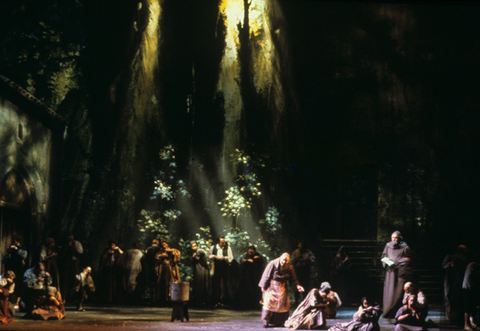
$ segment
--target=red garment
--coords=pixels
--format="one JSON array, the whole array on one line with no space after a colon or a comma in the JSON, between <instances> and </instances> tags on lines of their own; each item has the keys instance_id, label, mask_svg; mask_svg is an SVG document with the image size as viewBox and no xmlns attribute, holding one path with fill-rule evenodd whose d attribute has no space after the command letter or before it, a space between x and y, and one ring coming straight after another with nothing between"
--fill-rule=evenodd
<instances>
[{"instance_id":1,"label":"red garment","mask_svg":"<svg viewBox=\"0 0 480 331\"><path fill-rule=\"evenodd\" d=\"M46 320L51 319L55 320L59 320L63 319L66 315L65 314L65 310L60 292L57 292L54 299L48 296L41 297L43 298L40 301L37 309L32 312L32 318L37 319Z\"/></svg>"},{"instance_id":2,"label":"red garment","mask_svg":"<svg viewBox=\"0 0 480 331\"><path fill-rule=\"evenodd\" d=\"M8 290L4 288L0 294L0 324L6 324L11 323L16 321L12 318L12 317L8 309L8 302L9 292Z\"/></svg>"}]
</instances>

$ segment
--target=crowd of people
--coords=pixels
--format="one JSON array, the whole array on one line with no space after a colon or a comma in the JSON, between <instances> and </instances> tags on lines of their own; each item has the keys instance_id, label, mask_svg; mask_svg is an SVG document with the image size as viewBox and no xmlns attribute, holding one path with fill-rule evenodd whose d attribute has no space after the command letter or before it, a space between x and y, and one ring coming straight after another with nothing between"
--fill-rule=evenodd
<instances>
[{"instance_id":1,"label":"crowd of people","mask_svg":"<svg viewBox=\"0 0 480 331\"><path fill-rule=\"evenodd\" d=\"M44 243L34 250L29 260L29 252L21 243L19 237L14 237L11 244L3 255L2 261L4 265L5 271L0 277L0 324L13 322L16 310L25 311L24 317L43 320L54 319L62 320L65 316L64 304L67 298L71 298L76 304L79 311L83 310L82 304L89 294L95 293L95 288L91 273L92 269L87 266L80 268L80 260L83 253L83 248L80 242L74 239L74 234L69 234L65 241L65 245L56 245L54 238L47 238Z\"/></svg>"},{"instance_id":2,"label":"crowd of people","mask_svg":"<svg viewBox=\"0 0 480 331\"><path fill-rule=\"evenodd\" d=\"M82 264L83 246L71 233L63 245L56 245L54 238L49 238L33 253L32 266L28 268L28 252L17 237L12 239L12 244L3 255L4 272L0 277L0 324L13 322L16 309L26 312L25 317L43 320L65 318L65 301L75 303L77 311L84 311L83 302L93 295L99 302L114 303L141 303L147 292L152 304L163 306L171 302L171 284L182 282L179 271L180 251L170 246L167 240L153 239L149 247L142 251L140 243L135 242L130 249L123 251L114 240L110 240L100 256L100 263L95 278L100 291L96 292L91 267ZM327 329L327 320L336 318L336 309L342 305L342 298L348 294L348 272L352 265L347 248L342 246L333 260L332 273L340 290L335 292L329 282L322 282L318 288L310 288L310 273L316 259L303 240L299 242L292 254L285 253L268 263L253 245L238 259L240 268L236 272L237 278L232 279L233 252L224 237L218 237L216 243L207 250L199 249L197 241L191 241L188 259L192 266L190 304L197 307L209 305L239 309L262 309L261 319L264 327L283 326L292 329ZM421 331L427 326L428 304L425 296L419 287L412 265L412 252L404 241L399 231L394 231L380 258L385 270L382 308L368 295L362 298L360 306L350 322L334 324L328 331L379 331L379 316L395 321L395 331ZM476 328L474 313L478 304L479 264L475 258L469 260L467 247L460 244L456 253L448 255L442 264L446 271L445 284L445 300L447 316L453 320L462 320L465 331ZM295 295L294 312L290 315L288 282Z\"/></svg>"}]
</instances>

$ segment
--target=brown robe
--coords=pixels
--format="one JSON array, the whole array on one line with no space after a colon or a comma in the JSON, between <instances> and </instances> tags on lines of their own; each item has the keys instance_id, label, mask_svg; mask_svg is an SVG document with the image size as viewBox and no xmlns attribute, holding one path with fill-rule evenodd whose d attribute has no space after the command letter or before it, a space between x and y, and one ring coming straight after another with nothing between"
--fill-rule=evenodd
<instances>
[{"instance_id":1,"label":"brown robe","mask_svg":"<svg viewBox=\"0 0 480 331\"><path fill-rule=\"evenodd\" d=\"M289 281L291 286L296 290L296 288L299 283L292 265L288 263L282 267L280 264L280 258L278 258L269 262L263 273L262 277L259 283L259 287L265 289L263 302L262 317L267 323L277 325L283 325L286 320L287 320L290 309L288 291L286 287L287 280Z\"/></svg>"},{"instance_id":2,"label":"brown robe","mask_svg":"<svg viewBox=\"0 0 480 331\"><path fill-rule=\"evenodd\" d=\"M62 302L62 298L60 292L57 292L53 298L50 296L46 295L41 298L37 309L32 312L32 318L42 320L59 320L63 319L66 315L64 306Z\"/></svg>"},{"instance_id":3,"label":"brown robe","mask_svg":"<svg viewBox=\"0 0 480 331\"><path fill-rule=\"evenodd\" d=\"M16 321L12 318L12 317L8 309L8 302L9 292L7 289L3 288L1 293L0 294L0 324L6 324L11 323Z\"/></svg>"},{"instance_id":4,"label":"brown robe","mask_svg":"<svg viewBox=\"0 0 480 331\"><path fill-rule=\"evenodd\" d=\"M171 284L174 283L181 282L180 274L178 267L178 263L181 257L181 253L176 249L170 248L171 251L168 252L166 257L161 255L165 253L163 250L156 254L155 259L155 272L157 277L156 298L161 300L165 300L169 301L171 296Z\"/></svg>"},{"instance_id":5,"label":"brown robe","mask_svg":"<svg viewBox=\"0 0 480 331\"><path fill-rule=\"evenodd\" d=\"M384 263L383 264L386 269L383 297L383 309L385 318L393 318L401 305L403 294L403 288L405 281L398 277L399 263L406 255L408 247L404 242L400 242L398 245L394 245L392 241L386 244L386 245L382 254L381 258L387 257L396 264L389 266Z\"/></svg>"}]
</instances>

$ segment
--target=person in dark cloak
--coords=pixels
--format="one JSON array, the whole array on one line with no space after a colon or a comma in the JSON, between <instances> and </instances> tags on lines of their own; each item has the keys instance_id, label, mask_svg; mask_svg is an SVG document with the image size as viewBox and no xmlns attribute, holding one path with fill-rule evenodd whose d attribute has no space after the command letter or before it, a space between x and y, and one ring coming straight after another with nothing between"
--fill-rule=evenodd
<instances>
[{"instance_id":1,"label":"person in dark cloak","mask_svg":"<svg viewBox=\"0 0 480 331\"><path fill-rule=\"evenodd\" d=\"M210 284L209 273L207 258L207 253L202 249L198 248L198 245L196 241L191 241L191 253L190 260L193 266L192 294L192 298L190 301L193 305L202 306L206 304L208 300Z\"/></svg>"},{"instance_id":2,"label":"person in dark cloak","mask_svg":"<svg viewBox=\"0 0 480 331\"><path fill-rule=\"evenodd\" d=\"M156 262L155 257L162 249L162 248L158 239L153 239L151 246L146 249L145 253L142 258L142 268L144 265L144 280L149 288L151 301L152 305L160 299L154 295L160 291L156 291L157 283L157 276L155 270Z\"/></svg>"},{"instance_id":3,"label":"person in dark cloak","mask_svg":"<svg viewBox=\"0 0 480 331\"><path fill-rule=\"evenodd\" d=\"M397 324L394 331L420 331L425 330L424 326L425 322L428 312L428 308L420 308L417 302L417 296L413 294L407 298L407 304L403 305L396 313L395 318L397 320Z\"/></svg>"},{"instance_id":4,"label":"person in dark cloak","mask_svg":"<svg viewBox=\"0 0 480 331\"><path fill-rule=\"evenodd\" d=\"M307 248L305 241L301 240L298 243L297 248L292 254L291 259L291 263L294 268L300 284L305 290L307 292L309 292L311 288L310 285L310 280L311 268L315 261L315 257L311 251ZM300 300L301 296L299 292L295 292L295 301L294 305L297 306Z\"/></svg>"},{"instance_id":5,"label":"person in dark cloak","mask_svg":"<svg viewBox=\"0 0 480 331\"><path fill-rule=\"evenodd\" d=\"M398 263L398 277L406 283L406 282L410 282L414 284L418 284L419 278L415 270L413 263L415 254L414 253L410 248L406 250L406 256L400 259Z\"/></svg>"},{"instance_id":6,"label":"person in dark cloak","mask_svg":"<svg viewBox=\"0 0 480 331\"><path fill-rule=\"evenodd\" d=\"M83 254L83 247L81 243L77 240L75 240L74 234L70 233L67 237L66 243L62 246L57 247L60 253L59 261L60 263L61 285L61 292L64 299L67 300L70 294L72 289L75 285L76 281L76 275L80 273L80 264Z\"/></svg>"},{"instance_id":7,"label":"person in dark cloak","mask_svg":"<svg viewBox=\"0 0 480 331\"><path fill-rule=\"evenodd\" d=\"M456 253L450 254L445 257L442 265L445 271L444 286L444 299L447 318L452 322L463 323L463 316L464 312L463 310L462 287L466 268L469 262L468 255L468 248L464 245L459 245L456 250Z\"/></svg>"},{"instance_id":8,"label":"person in dark cloak","mask_svg":"<svg viewBox=\"0 0 480 331\"><path fill-rule=\"evenodd\" d=\"M393 318L398 309L401 305L403 296L403 288L405 281L398 277L400 262L406 255L408 247L404 241L399 231L394 231L391 236L391 242L387 243L381 256L381 260L386 271L385 276L383 296L383 309L385 318Z\"/></svg>"},{"instance_id":9,"label":"person in dark cloak","mask_svg":"<svg viewBox=\"0 0 480 331\"><path fill-rule=\"evenodd\" d=\"M241 256L240 263L240 275L235 298L235 305L237 309L244 309L251 310L260 308L260 302L262 295L260 288L258 286L264 267L264 259L256 250L255 246L250 246L247 252Z\"/></svg>"},{"instance_id":10,"label":"person in dark cloak","mask_svg":"<svg viewBox=\"0 0 480 331\"><path fill-rule=\"evenodd\" d=\"M467 265L466 269L463 283L462 288L462 292L464 304L464 331L470 331L477 328L476 320L479 301L480 277L480 265L478 256L475 256L472 262Z\"/></svg>"},{"instance_id":11,"label":"person in dark cloak","mask_svg":"<svg viewBox=\"0 0 480 331\"><path fill-rule=\"evenodd\" d=\"M332 272L331 277L333 284L338 290L339 295L344 302L348 302L349 298L348 296L350 292L349 287L350 289L352 267L352 263L349 256L348 248L342 245L337 252L334 258L332 266Z\"/></svg>"},{"instance_id":12,"label":"person in dark cloak","mask_svg":"<svg viewBox=\"0 0 480 331\"><path fill-rule=\"evenodd\" d=\"M330 331L380 331L380 327L378 322L380 317L382 313L382 310L379 305L369 298L367 297L363 297L361 302L362 302L357 312L353 316L353 320L349 322L343 323L338 323L327 330Z\"/></svg>"},{"instance_id":13,"label":"person in dark cloak","mask_svg":"<svg viewBox=\"0 0 480 331\"><path fill-rule=\"evenodd\" d=\"M107 247L104 250L101 255L100 267L99 269L101 284L100 288L103 293L102 299L106 302L121 301L121 288L123 273L123 269L121 266L121 255L123 255L123 251L117 246L115 240L110 240Z\"/></svg>"},{"instance_id":14,"label":"person in dark cloak","mask_svg":"<svg viewBox=\"0 0 480 331\"><path fill-rule=\"evenodd\" d=\"M269 262L266 267L259 282L259 286L263 293L263 305L261 318L263 322L263 327L266 328L270 325L278 326L282 326L288 318L290 307L288 290L286 286L287 281L289 282L291 287L296 291L303 292L304 288L299 283L293 267L290 263L290 257L288 253L283 253L280 257Z\"/></svg>"}]
</instances>

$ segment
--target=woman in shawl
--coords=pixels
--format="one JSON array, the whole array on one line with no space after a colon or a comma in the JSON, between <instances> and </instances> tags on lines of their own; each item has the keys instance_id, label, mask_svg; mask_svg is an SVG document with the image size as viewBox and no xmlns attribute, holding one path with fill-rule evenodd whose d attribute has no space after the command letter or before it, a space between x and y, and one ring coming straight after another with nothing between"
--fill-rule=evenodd
<instances>
[{"instance_id":1,"label":"woman in shawl","mask_svg":"<svg viewBox=\"0 0 480 331\"><path fill-rule=\"evenodd\" d=\"M333 284L338 290L339 295L345 300L343 301L348 301L349 285L351 281L351 275L352 263L349 256L348 248L342 245L337 252L332 264L332 268L331 279L333 280Z\"/></svg>"},{"instance_id":2,"label":"woman in shawl","mask_svg":"<svg viewBox=\"0 0 480 331\"><path fill-rule=\"evenodd\" d=\"M207 253L202 249L198 248L198 245L196 241L191 241L191 251L190 260L193 265L192 295L192 301L196 305L203 306L208 300L209 286L210 282L209 277L209 272L207 260Z\"/></svg>"},{"instance_id":3,"label":"woman in shawl","mask_svg":"<svg viewBox=\"0 0 480 331\"><path fill-rule=\"evenodd\" d=\"M396 312L401 305L403 294L403 288L405 281L399 277L399 267L401 262L407 254L408 246L404 241L399 231L394 231L391 236L391 242L387 243L382 253L381 260L386 270L384 285L383 300L383 309L385 318L393 318Z\"/></svg>"},{"instance_id":4,"label":"woman in shawl","mask_svg":"<svg viewBox=\"0 0 480 331\"><path fill-rule=\"evenodd\" d=\"M397 324L394 331L421 331L424 329L425 319L428 313L428 308L422 308L418 305L417 300L417 296L412 294L407 298L407 304L401 307L397 312L395 318L397 320Z\"/></svg>"},{"instance_id":5,"label":"woman in shawl","mask_svg":"<svg viewBox=\"0 0 480 331\"><path fill-rule=\"evenodd\" d=\"M382 312L382 311L379 305L375 303L367 297L362 297L362 304L359 308L357 312L353 315L353 319L351 322L343 323L338 323L334 326L333 326L327 331L380 331L380 329L378 321Z\"/></svg>"},{"instance_id":6,"label":"woman in shawl","mask_svg":"<svg viewBox=\"0 0 480 331\"><path fill-rule=\"evenodd\" d=\"M299 329L312 329L323 328L325 327L327 318L334 318L336 314L335 307L339 307L341 303L340 299L336 293L332 291L329 283L324 281L321 285L320 290L313 288L306 297L300 304L289 319L285 323L285 327L296 330Z\"/></svg>"},{"instance_id":7,"label":"woman in shawl","mask_svg":"<svg viewBox=\"0 0 480 331\"><path fill-rule=\"evenodd\" d=\"M56 320L62 320L65 316L65 310L60 292L56 288L52 286L48 286L46 294L41 297L38 304L38 308L32 312L32 319L47 320L51 319Z\"/></svg>"},{"instance_id":8,"label":"woman in shawl","mask_svg":"<svg viewBox=\"0 0 480 331\"><path fill-rule=\"evenodd\" d=\"M100 288L103 293L103 299L110 303L121 298L120 292L121 286L120 286L123 275L123 269L121 265L121 258L124 253L116 244L115 240L109 240L108 247L106 247L102 253L101 258L99 272L101 284Z\"/></svg>"},{"instance_id":9,"label":"woman in shawl","mask_svg":"<svg viewBox=\"0 0 480 331\"><path fill-rule=\"evenodd\" d=\"M283 253L280 257L269 262L262 275L259 285L264 295L262 313L263 327L265 328L272 324L278 326L283 325L288 318L290 307L288 293L286 286L287 280L293 288L300 292L304 291L303 287L299 284L292 265L289 262L291 256L287 253Z\"/></svg>"}]
</instances>

